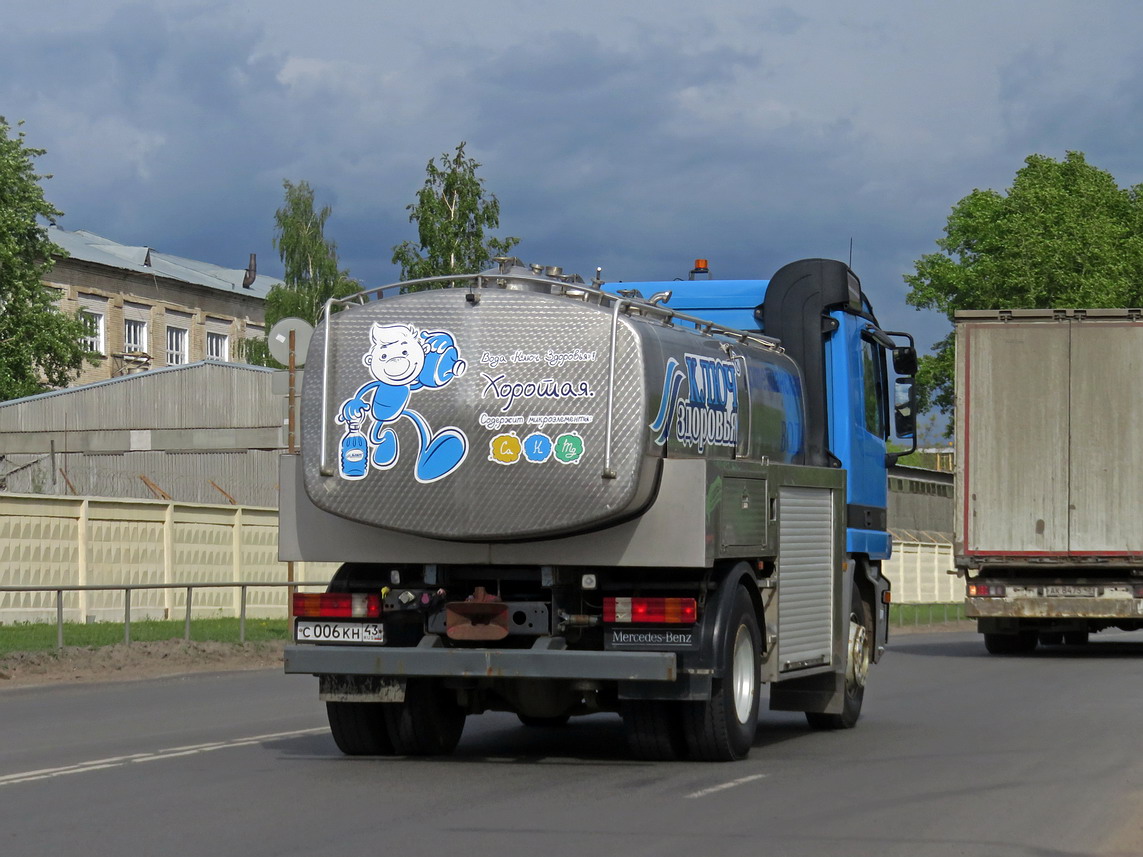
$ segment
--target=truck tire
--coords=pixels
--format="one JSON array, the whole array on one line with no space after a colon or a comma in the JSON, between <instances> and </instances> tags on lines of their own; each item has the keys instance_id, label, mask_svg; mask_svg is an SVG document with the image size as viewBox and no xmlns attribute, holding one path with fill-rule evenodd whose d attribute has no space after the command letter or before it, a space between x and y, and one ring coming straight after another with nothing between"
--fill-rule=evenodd
<instances>
[{"instance_id":1,"label":"truck tire","mask_svg":"<svg viewBox=\"0 0 1143 857\"><path fill-rule=\"evenodd\" d=\"M986 649L990 654L1005 655L1028 654L1035 650L1038 643L1038 634L1034 631L1022 631L1012 634L987 632L983 635Z\"/></svg>"},{"instance_id":2,"label":"truck tire","mask_svg":"<svg viewBox=\"0 0 1143 857\"><path fill-rule=\"evenodd\" d=\"M1081 646L1089 644L1090 633L1086 628L1084 630L1065 632L1063 636L1063 643L1068 646Z\"/></svg>"},{"instance_id":3,"label":"truck tire","mask_svg":"<svg viewBox=\"0 0 1143 857\"><path fill-rule=\"evenodd\" d=\"M818 730L833 730L853 728L859 719L863 703L864 690L873 652L873 630L870 607L862 599L856 583L852 590L843 711L839 713L805 712L806 719L811 728Z\"/></svg>"},{"instance_id":4,"label":"truck tire","mask_svg":"<svg viewBox=\"0 0 1143 857\"><path fill-rule=\"evenodd\" d=\"M438 680L424 678L411 678L407 681L404 702L384 706L395 753L399 755L444 755L452 753L459 741L464 727L466 712L457 704L454 693L444 688Z\"/></svg>"},{"instance_id":5,"label":"truck tire","mask_svg":"<svg viewBox=\"0 0 1143 857\"><path fill-rule=\"evenodd\" d=\"M521 714L516 714L522 725L534 728L558 728L566 726L570 719L570 715L542 716L536 716Z\"/></svg>"},{"instance_id":6,"label":"truck tire","mask_svg":"<svg viewBox=\"0 0 1143 857\"><path fill-rule=\"evenodd\" d=\"M703 761L731 761L745 758L753 743L757 726L759 702L761 636L754 604L746 590L738 585L726 622L722 624L725 636L717 642L721 676L713 680L710 700L681 703L684 734L690 758Z\"/></svg>"},{"instance_id":7,"label":"truck tire","mask_svg":"<svg viewBox=\"0 0 1143 857\"><path fill-rule=\"evenodd\" d=\"M334 741L341 752L347 755L394 755L394 748L384 713L384 704L373 702L326 702L327 716Z\"/></svg>"},{"instance_id":8,"label":"truck tire","mask_svg":"<svg viewBox=\"0 0 1143 857\"><path fill-rule=\"evenodd\" d=\"M687 747L683 729L682 713L680 703L661 700L629 700L622 703L621 711L627 740L632 755L636 758L649 761L675 761L686 757Z\"/></svg>"}]
</instances>

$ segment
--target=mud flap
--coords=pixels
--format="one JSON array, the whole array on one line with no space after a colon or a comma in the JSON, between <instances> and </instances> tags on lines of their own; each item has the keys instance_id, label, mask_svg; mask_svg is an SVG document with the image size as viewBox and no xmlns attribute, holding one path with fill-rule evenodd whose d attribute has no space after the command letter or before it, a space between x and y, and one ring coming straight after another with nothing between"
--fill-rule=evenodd
<instances>
[{"instance_id":1,"label":"mud flap","mask_svg":"<svg viewBox=\"0 0 1143 857\"><path fill-rule=\"evenodd\" d=\"M712 674L685 674L680 676L676 682L646 682L620 681L618 687L618 698L622 700L663 700L698 701L711 699Z\"/></svg>"},{"instance_id":2,"label":"mud flap","mask_svg":"<svg viewBox=\"0 0 1143 857\"><path fill-rule=\"evenodd\" d=\"M834 714L842 713L845 700L845 674L830 672L799 678L783 680L770 685L770 710L795 711Z\"/></svg>"},{"instance_id":3,"label":"mud flap","mask_svg":"<svg viewBox=\"0 0 1143 857\"><path fill-rule=\"evenodd\" d=\"M360 702L399 703L405 700L406 679L375 676L320 674L319 679L319 700L327 702Z\"/></svg>"},{"instance_id":4,"label":"mud flap","mask_svg":"<svg viewBox=\"0 0 1143 857\"><path fill-rule=\"evenodd\" d=\"M873 602L869 605L873 615L874 635L871 656L872 663L878 663L887 648L889 632L889 606L885 602L885 594L890 591L890 583L881 573L880 563L872 564L865 566L859 562L858 569L864 573L867 583L862 586L862 591L867 586L872 586Z\"/></svg>"}]
</instances>

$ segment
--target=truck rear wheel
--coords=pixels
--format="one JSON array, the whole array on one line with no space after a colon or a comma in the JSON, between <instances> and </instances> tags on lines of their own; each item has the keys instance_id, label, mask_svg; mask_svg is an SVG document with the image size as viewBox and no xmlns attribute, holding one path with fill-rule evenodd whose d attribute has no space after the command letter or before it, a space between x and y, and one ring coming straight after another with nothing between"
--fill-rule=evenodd
<instances>
[{"instance_id":1,"label":"truck rear wheel","mask_svg":"<svg viewBox=\"0 0 1143 857\"><path fill-rule=\"evenodd\" d=\"M983 634L986 650L991 654L1007 655L1018 654L1028 654L1035 650L1039 639L1038 633L1034 631L1021 631L1016 633L1001 633L987 632Z\"/></svg>"},{"instance_id":2,"label":"truck rear wheel","mask_svg":"<svg viewBox=\"0 0 1143 857\"><path fill-rule=\"evenodd\" d=\"M536 716L521 714L517 714L520 723L525 726L535 728L558 728L566 726L570 719L570 715L542 716Z\"/></svg>"},{"instance_id":3,"label":"truck rear wheel","mask_svg":"<svg viewBox=\"0 0 1143 857\"><path fill-rule=\"evenodd\" d=\"M819 730L853 729L860 717L866 681L872 660L873 634L870 608L862 599L858 587L854 585L851 597L851 604L843 711L839 713L805 712L807 721L811 728Z\"/></svg>"},{"instance_id":4,"label":"truck rear wheel","mask_svg":"<svg viewBox=\"0 0 1143 857\"><path fill-rule=\"evenodd\" d=\"M682 703L683 731L691 759L707 761L731 761L744 758L749 752L755 737L759 704L760 666L760 636L758 620L752 600L744 588L739 585L724 626L724 638L718 641L721 678L714 679L710 700Z\"/></svg>"},{"instance_id":5,"label":"truck rear wheel","mask_svg":"<svg viewBox=\"0 0 1143 857\"><path fill-rule=\"evenodd\" d=\"M370 702L326 702L327 715L332 735L337 746L345 755L394 755L394 748L386 721L382 703Z\"/></svg>"},{"instance_id":6,"label":"truck rear wheel","mask_svg":"<svg viewBox=\"0 0 1143 857\"><path fill-rule=\"evenodd\" d=\"M457 703L453 692L446 690L438 680L423 678L411 678L407 681L404 702L384 705L395 753L402 755L443 755L451 753L459 742L464 726L466 713Z\"/></svg>"}]
</instances>

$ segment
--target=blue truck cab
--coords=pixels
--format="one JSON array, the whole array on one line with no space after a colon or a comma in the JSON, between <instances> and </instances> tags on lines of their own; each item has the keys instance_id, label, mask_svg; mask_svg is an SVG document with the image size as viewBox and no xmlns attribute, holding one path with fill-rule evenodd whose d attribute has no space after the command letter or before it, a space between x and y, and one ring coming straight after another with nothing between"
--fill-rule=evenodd
<instances>
[{"instance_id":1,"label":"blue truck cab","mask_svg":"<svg viewBox=\"0 0 1143 857\"><path fill-rule=\"evenodd\" d=\"M705 260L697 260L688 280L624 283L623 287L645 295L670 293L664 305L681 312L741 330L761 332L777 339L803 369L806 410L806 464L841 468L846 472L847 553L875 563L891 557L891 541L887 524L887 469L902 453L888 451L888 441L894 435L915 447L915 417L911 393L917 358L911 335L882 330L854 272L839 260L807 259L785 265L768 280L712 280Z\"/></svg>"}]
</instances>

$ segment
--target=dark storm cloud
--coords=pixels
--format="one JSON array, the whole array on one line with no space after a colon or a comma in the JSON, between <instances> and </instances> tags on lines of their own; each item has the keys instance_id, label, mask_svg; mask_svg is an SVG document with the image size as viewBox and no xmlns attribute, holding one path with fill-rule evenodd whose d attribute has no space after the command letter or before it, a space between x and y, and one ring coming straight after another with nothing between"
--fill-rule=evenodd
<instances>
[{"instance_id":1,"label":"dark storm cloud","mask_svg":"<svg viewBox=\"0 0 1143 857\"><path fill-rule=\"evenodd\" d=\"M528 224L528 239L550 244L546 237L578 232L605 257L624 264L626 276L664 276L685 266L687 252L720 253L725 275L761 275L766 243L786 244L781 234L789 229L792 201L816 186L825 195L841 197L845 189L831 188L825 165L845 155L853 132L843 120L823 128L783 121L781 128L745 135L735 129L739 116L711 116L703 96L747 78L758 81L758 99L766 99L769 73L762 53L729 52L719 46L693 48L681 57L676 44L640 43L619 56L589 36L554 36L520 49L485 58L471 84L457 92L457 104L481 102L505 105L502 111L473 116L474 137L493 151L488 158L506 214L506 223ZM694 251L679 246L682 236L688 235ZM755 237L743 243L742 230Z\"/></svg>"},{"instance_id":2,"label":"dark storm cloud","mask_svg":"<svg viewBox=\"0 0 1143 857\"><path fill-rule=\"evenodd\" d=\"M1143 48L1126 55L1120 68L1098 88L1044 87L1043 81L1067 77L1068 70L1056 55L1048 52L1026 51L1003 69L1000 97L1011 147L1025 156L1033 152L1059 158L1068 150L1085 151L1088 162L1107 170L1117 177L1121 186L1143 182L1143 163L1138 155L1143 148Z\"/></svg>"},{"instance_id":3,"label":"dark storm cloud","mask_svg":"<svg viewBox=\"0 0 1143 857\"><path fill-rule=\"evenodd\" d=\"M15 11L0 31L0 114L25 120L29 144L47 148L48 197L68 213L62 225L221 264L242 264L250 251L274 274L273 214L282 199L282 179L307 180L333 209L327 232L338 244L343 264L370 286L393 280L392 246L416 234L405 209L424 180L424 164L464 140L502 206L502 234L519 235L522 258L620 279L684 277L695 256L707 256L720 276L767 276L784 263L805 256L850 256L888 325L915 329L924 345L944 334L944 320L906 307L901 277L921 254L933 251L951 205L975 187L1006 187L1028 153L1082 149L1125 184L1140 181L1141 77L1137 18L1130 3L973 2L903 11L896 3L779 4L712 0L700 8L685 0L622 3L583 0L574 7L496 0L483 4L428 0L414 6L331 0L320 7L297 0L162 0L134 5L47 0L48 12Z\"/></svg>"},{"instance_id":4,"label":"dark storm cloud","mask_svg":"<svg viewBox=\"0 0 1143 857\"><path fill-rule=\"evenodd\" d=\"M266 213L280 194L277 181L261 175L270 151L283 161L291 139L278 124L286 106L284 86L277 82L274 59L250 60L251 44L258 38L257 28L232 21L161 13L142 5L118 9L107 21L61 43L58 33L0 39L0 98L20 104L30 143L49 149L39 165L56 176L47 186L48 197L65 211L64 228L92 230L122 242L159 245L168 252L192 256L211 244L218 249L202 258L222 264L237 264L251 248L249 223L257 218L268 225Z\"/></svg>"}]
</instances>

